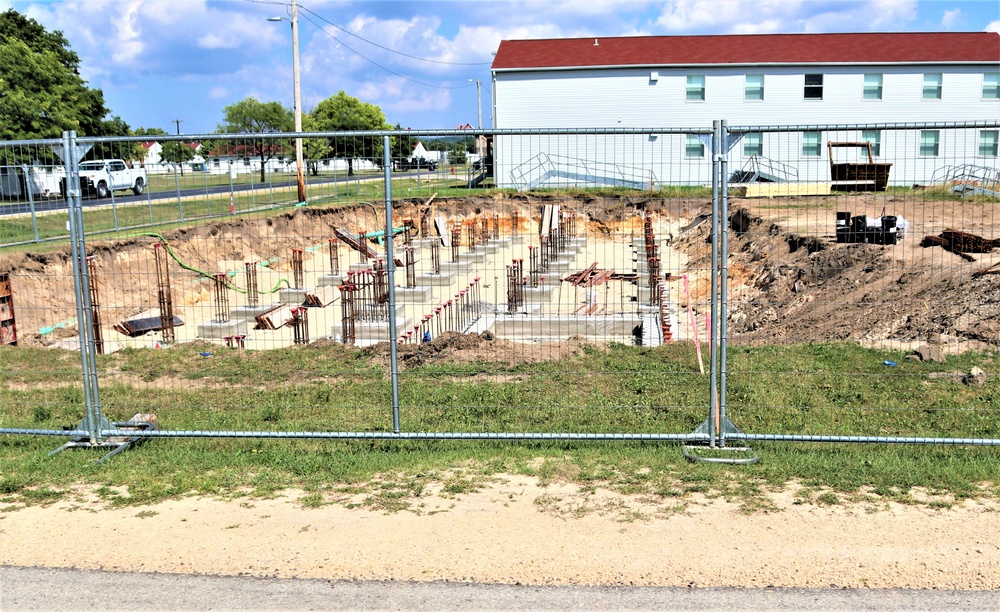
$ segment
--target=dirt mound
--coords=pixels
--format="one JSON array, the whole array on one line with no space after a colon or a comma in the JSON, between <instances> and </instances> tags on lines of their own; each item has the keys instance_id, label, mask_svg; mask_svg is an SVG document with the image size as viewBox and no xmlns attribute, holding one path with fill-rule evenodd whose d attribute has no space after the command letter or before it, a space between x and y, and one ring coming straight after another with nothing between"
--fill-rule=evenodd
<instances>
[{"instance_id":1,"label":"dirt mound","mask_svg":"<svg viewBox=\"0 0 1000 612\"><path fill-rule=\"evenodd\" d=\"M424 343L398 345L397 352L401 369L409 368L431 363L466 364L481 362L486 363L498 363L511 366L519 364L558 360L577 354L585 346L599 347L576 336L564 342L552 343L536 343L528 345L497 339L488 331L477 334L466 334L448 331ZM362 349L371 361L388 366L390 351L390 343L382 342Z\"/></svg>"},{"instance_id":2,"label":"dirt mound","mask_svg":"<svg viewBox=\"0 0 1000 612\"><path fill-rule=\"evenodd\" d=\"M1000 286L989 276L975 278L971 275L978 267L942 262L941 255L923 251L913 236L899 245L837 244L830 235L821 237L793 233L744 209L738 209L730 216L730 338L736 341L767 342L789 342L815 340L902 341L960 342L965 349L1000 345ZM707 241L707 224L698 228L698 239Z\"/></svg>"}]
</instances>

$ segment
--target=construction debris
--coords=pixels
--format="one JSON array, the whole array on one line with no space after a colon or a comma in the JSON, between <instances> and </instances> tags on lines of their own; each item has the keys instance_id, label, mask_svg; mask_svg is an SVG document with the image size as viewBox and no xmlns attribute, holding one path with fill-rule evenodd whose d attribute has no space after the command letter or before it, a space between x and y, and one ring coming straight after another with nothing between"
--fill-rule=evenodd
<instances>
[{"instance_id":1,"label":"construction debris","mask_svg":"<svg viewBox=\"0 0 1000 612\"><path fill-rule=\"evenodd\" d=\"M129 337L138 337L152 331L161 331L163 328L161 316L157 316L138 318L119 322L112 327L120 333ZM184 322L174 314L172 321L172 327L178 327L184 325Z\"/></svg>"},{"instance_id":2,"label":"construction debris","mask_svg":"<svg viewBox=\"0 0 1000 612\"><path fill-rule=\"evenodd\" d=\"M989 253L994 248L1000 247L1000 239L989 240L977 235L952 229L946 229L937 236L925 236L919 245L925 248L933 246L940 246L946 250L955 254L970 262L976 262L975 258L967 253ZM988 273L984 269L983 273Z\"/></svg>"}]
</instances>

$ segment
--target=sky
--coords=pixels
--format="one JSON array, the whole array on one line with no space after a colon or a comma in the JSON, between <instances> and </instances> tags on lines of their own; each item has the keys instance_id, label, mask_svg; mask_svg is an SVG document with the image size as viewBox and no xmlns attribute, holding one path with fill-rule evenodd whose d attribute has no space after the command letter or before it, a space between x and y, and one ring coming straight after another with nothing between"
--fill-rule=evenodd
<instances>
[{"instance_id":1,"label":"sky","mask_svg":"<svg viewBox=\"0 0 1000 612\"><path fill-rule=\"evenodd\" d=\"M476 80L481 81L482 125L490 128L490 65L501 40L512 39L654 35L932 31L1000 31L1000 2L994 0L673 0L650 2L622 0L446 1L391 1L299 0L300 63L302 105L305 112L339 91L380 107L389 123L415 129L452 129L465 124L478 125ZM249 96L293 107L292 41L288 0L63 0L41 1L0 0L0 12L13 8L41 23L48 31L61 30L81 60L81 77L104 93L106 106L133 128L162 128L170 133L199 134L214 132L223 119L225 107ZM269 17L286 17L286 21L270 22Z\"/></svg>"}]
</instances>

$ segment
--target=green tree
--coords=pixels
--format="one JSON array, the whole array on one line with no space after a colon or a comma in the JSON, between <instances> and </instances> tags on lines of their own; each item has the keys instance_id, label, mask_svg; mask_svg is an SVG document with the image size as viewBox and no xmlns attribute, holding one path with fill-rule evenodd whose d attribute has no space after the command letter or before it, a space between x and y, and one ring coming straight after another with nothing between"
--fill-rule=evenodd
<instances>
[{"instance_id":1,"label":"green tree","mask_svg":"<svg viewBox=\"0 0 1000 612\"><path fill-rule=\"evenodd\" d=\"M417 140L411 136L407 135L400 135L391 137L391 158L395 160L404 159L410 157L416 144ZM393 130L402 131L401 125L397 123Z\"/></svg>"},{"instance_id":2,"label":"green tree","mask_svg":"<svg viewBox=\"0 0 1000 612\"><path fill-rule=\"evenodd\" d=\"M338 94L322 101L315 107L311 114L316 129L323 131L358 131L390 129L380 108L370 103L362 102L340 90ZM348 164L348 175L354 175L353 161L358 158L369 159L379 164L382 148L380 139L357 136L347 136L329 140L330 147L334 156L347 158Z\"/></svg>"},{"instance_id":3,"label":"green tree","mask_svg":"<svg viewBox=\"0 0 1000 612\"><path fill-rule=\"evenodd\" d=\"M88 88L85 81L79 76L79 56L69 48L68 42L60 31L48 32L36 21L24 16L13 9L0 13L0 139L25 139L58 137L63 130L75 130L82 135L101 135L103 118L108 114L101 89Z\"/></svg>"},{"instance_id":4,"label":"green tree","mask_svg":"<svg viewBox=\"0 0 1000 612\"><path fill-rule=\"evenodd\" d=\"M224 122L217 127L219 132L235 134L246 134L244 138L237 142L230 140L224 142L224 149L216 148L217 153L241 157L255 157L261 161L261 183L266 182L266 162L275 157L281 157L289 144L288 140L268 139L253 136L258 134L280 132L291 132L294 128L293 111L284 107L278 102L262 103L251 96L224 108Z\"/></svg>"}]
</instances>

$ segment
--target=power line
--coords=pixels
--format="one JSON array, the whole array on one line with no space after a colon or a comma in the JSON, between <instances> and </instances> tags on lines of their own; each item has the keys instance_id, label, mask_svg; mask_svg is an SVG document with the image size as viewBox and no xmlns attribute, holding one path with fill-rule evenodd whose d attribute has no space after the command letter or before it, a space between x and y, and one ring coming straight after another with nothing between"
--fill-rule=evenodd
<instances>
[{"instance_id":1,"label":"power line","mask_svg":"<svg viewBox=\"0 0 1000 612\"><path fill-rule=\"evenodd\" d=\"M375 66L389 73L411 82L428 87L442 89L461 89L471 87L469 84L451 86L447 85L437 85L418 80L404 75L378 63L351 47L335 36L326 31L325 29L307 16L304 18L325 34L348 50Z\"/></svg>"},{"instance_id":2,"label":"power line","mask_svg":"<svg viewBox=\"0 0 1000 612\"><path fill-rule=\"evenodd\" d=\"M300 10L308 12L312 14L325 23L348 35L379 48L404 57L430 63L458 66L477 66L488 65L492 62L452 62L421 57L409 54L387 47L356 34L346 29L339 25L328 20L324 17L305 7L299 6Z\"/></svg>"}]
</instances>

